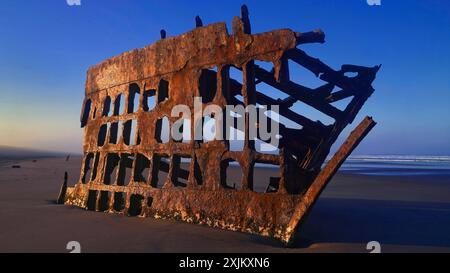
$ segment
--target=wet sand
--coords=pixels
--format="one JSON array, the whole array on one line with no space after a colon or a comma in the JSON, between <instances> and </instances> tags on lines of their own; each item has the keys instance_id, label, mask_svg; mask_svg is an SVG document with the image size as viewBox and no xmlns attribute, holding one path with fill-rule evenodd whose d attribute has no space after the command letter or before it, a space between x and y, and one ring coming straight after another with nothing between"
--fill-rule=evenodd
<instances>
[{"instance_id":1,"label":"wet sand","mask_svg":"<svg viewBox=\"0 0 450 273\"><path fill-rule=\"evenodd\" d=\"M54 203L59 191L65 170L69 172L69 184L73 185L79 177L81 158L72 156L67 163L64 158L39 158L35 163L31 159L3 162L0 166L0 252L68 252L65 245L70 241L81 242L82 252L368 252L365 245L370 241L380 241L383 252L450 252L450 178L448 174L413 176L372 176L340 173L334 178L317 203L300 232L303 240L291 248L285 248L276 241L249 234L227 231L170 220L159 220L148 218L127 217L120 215L87 211L76 207L58 205ZM276 174L276 170L259 167L255 181L268 181L268 176ZM229 175L239 177L239 173L234 169ZM14 164L22 165L20 169L10 168ZM258 189L262 189L266 186L257 184Z\"/></svg>"}]
</instances>

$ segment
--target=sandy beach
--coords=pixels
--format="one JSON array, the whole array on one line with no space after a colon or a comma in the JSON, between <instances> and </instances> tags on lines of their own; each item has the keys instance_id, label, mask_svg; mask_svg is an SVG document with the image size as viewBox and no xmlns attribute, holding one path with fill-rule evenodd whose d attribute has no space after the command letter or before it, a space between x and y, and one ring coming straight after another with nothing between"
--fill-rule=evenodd
<instances>
[{"instance_id":1,"label":"sandy beach","mask_svg":"<svg viewBox=\"0 0 450 273\"><path fill-rule=\"evenodd\" d=\"M68 252L65 247L69 241L79 241L83 252L368 252L365 245L370 241L379 241L383 252L450 252L450 183L450 176L447 172L418 175L366 175L343 171L336 176L321 197L300 232L302 240L290 248L286 248L276 241L253 235L227 231L170 220L158 220L87 211L76 207L57 205L55 203L65 171L69 172L69 184L73 185L78 178L82 158L72 156L67 163L64 157L52 158L39 158L34 163L31 158L22 160L4 161L0 164L0 219L0 252ZM262 181L277 170L259 167L255 181ZM22 168L11 168L19 164Z\"/></svg>"}]
</instances>

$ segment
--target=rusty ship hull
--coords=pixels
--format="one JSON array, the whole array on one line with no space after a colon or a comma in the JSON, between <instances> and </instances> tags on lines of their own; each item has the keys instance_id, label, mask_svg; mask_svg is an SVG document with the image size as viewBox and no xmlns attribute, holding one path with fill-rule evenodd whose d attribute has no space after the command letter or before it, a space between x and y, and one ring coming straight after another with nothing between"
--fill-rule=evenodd
<instances>
[{"instance_id":1,"label":"rusty ship hull","mask_svg":"<svg viewBox=\"0 0 450 273\"><path fill-rule=\"evenodd\" d=\"M224 22L204 26L198 23L196 28L179 36L162 39L146 47L127 52L89 68L86 81L85 99L81 113L81 125L84 129L83 160L79 181L74 187L63 187L60 197L62 203L92 210L143 217L168 218L230 230L252 233L276 238L285 243L291 243L299 227L324 188L351 152L375 125L374 121L367 117L357 126L326 166L321 168L332 146L344 128L354 120L361 107L374 91L371 85L379 68L350 65L343 65L340 70L334 70L318 59L311 57L297 47L307 43L324 43L324 33L319 30L303 33L285 29L256 34L252 34L247 10L244 6L241 17L234 17L231 36ZM246 135L242 151L233 151L228 140L199 141L193 139L188 141L162 140L163 118L172 126L179 118L170 116L173 106L183 104L194 110L193 97L203 97L203 106L214 104L224 108L228 105L280 105L280 115L300 125L302 129L292 129L280 123L281 140L276 154L263 153L255 149L255 142ZM272 164L278 168L279 176L271 178L266 193L255 192L253 188L255 165L259 163ZM292 81L289 76L289 61L308 69L324 82L323 86L313 89ZM332 118L335 122L327 126L290 109L297 102L302 102ZM230 164L237 164L242 170L241 186L237 189L227 180L226 171ZM258 89L261 82L286 94L286 99L276 99ZM193 136L195 124L202 124L203 119L192 112L190 132ZM350 101L342 111L331 104L350 97ZM231 78L230 69L234 69L243 75L241 81ZM259 63L270 64L274 69L264 69ZM155 101L151 110L148 103L150 97ZM166 176L161 182L160 173ZM357 76L345 76L351 72Z\"/></svg>"}]
</instances>

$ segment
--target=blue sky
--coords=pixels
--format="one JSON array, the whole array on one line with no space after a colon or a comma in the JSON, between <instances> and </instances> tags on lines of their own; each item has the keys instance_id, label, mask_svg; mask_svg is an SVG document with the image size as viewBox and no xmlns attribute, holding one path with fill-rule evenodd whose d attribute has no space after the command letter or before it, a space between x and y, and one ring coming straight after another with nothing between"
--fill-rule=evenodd
<instances>
[{"instance_id":1,"label":"blue sky","mask_svg":"<svg viewBox=\"0 0 450 273\"><path fill-rule=\"evenodd\" d=\"M84 84L87 67L103 60L131 49L145 46L158 40L160 28L165 28L169 36L177 35L194 28L194 16L201 15L204 24L225 21L230 29L232 17L238 15L242 1L181 1L81 0L82 6L68 6L65 0L4 0L0 6L0 145L20 146L74 152L81 152L82 131L79 127L79 115L84 94ZM450 154L450 2L446 0L400 1L382 0L382 6L368 6L365 0L336 0L280 1L245 1L249 8L253 32L261 32L279 28L290 28L297 31L307 31L320 28L326 33L326 43L303 46L304 50L337 69L346 63L370 66L378 64L383 65L374 84L376 91L366 104L357 120L366 115L372 116L380 123L356 151L361 154ZM291 77L303 84L314 84L315 79L299 71Z\"/></svg>"}]
</instances>

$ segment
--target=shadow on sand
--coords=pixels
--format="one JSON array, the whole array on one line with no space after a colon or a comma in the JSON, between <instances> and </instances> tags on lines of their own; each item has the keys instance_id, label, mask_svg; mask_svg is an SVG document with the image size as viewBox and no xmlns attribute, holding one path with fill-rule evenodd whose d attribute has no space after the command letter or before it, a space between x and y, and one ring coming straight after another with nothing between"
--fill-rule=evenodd
<instances>
[{"instance_id":1,"label":"shadow on sand","mask_svg":"<svg viewBox=\"0 0 450 273\"><path fill-rule=\"evenodd\" d=\"M321 198L315 206L305 223L297 239L292 247L302 248L307 246L311 243L360 243L365 244L370 241L377 241L383 244L450 247L450 203L435 203L391 201Z\"/></svg>"}]
</instances>

